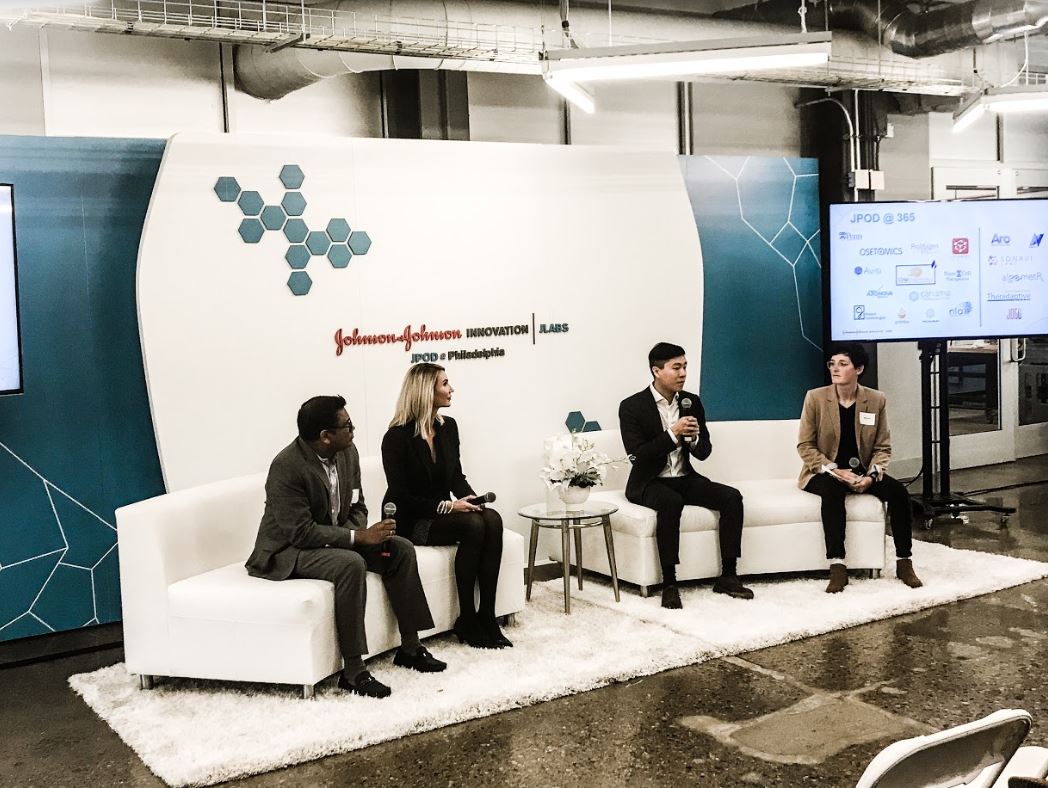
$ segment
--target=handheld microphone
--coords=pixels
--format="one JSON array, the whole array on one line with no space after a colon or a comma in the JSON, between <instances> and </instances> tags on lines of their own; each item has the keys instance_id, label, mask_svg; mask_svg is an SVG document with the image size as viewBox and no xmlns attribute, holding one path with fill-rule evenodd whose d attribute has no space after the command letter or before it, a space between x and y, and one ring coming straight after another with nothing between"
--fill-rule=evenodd
<instances>
[{"instance_id":1,"label":"handheld microphone","mask_svg":"<svg viewBox=\"0 0 1048 788\"><path fill-rule=\"evenodd\" d=\"M483 507L486 504L494 502L496 499L495 493L491 492L484 493L486 494L475 496L470 502L474 505Z\"/></svg>"},{"instance_id":2,"label":"handheld microphone","mask_svg":"<svg viewBox=\"0 0 1048 788\"><path fill-rule=\"evenodd\" d=\"M396 504L392 502L386 502L383 507L383 519L394 519L397 509ZM390 540L384 541L380 555L384 558L389 558L391 555Z\"/></svg>"},{"instance_id":3,"label":"handheld microphone","mask_svg":"<svg viewBox=\"0 0 1048 788\"><path fill-rule=\"evenodd\" d=\"M853 457L849 459L849 465L851 470L861 476L867 476L867 471L858 458Z\"/></svg>"},{"instance_id":4,"label":"handheld microphone","mask_svg":"<svg viewBox=\"0 0 1048 788\"><path fill-rule=\"evenodd\" d=\"M692 401L687 397L683 397L679 403L679 413L682 418L690 415L690 410L692 406ZM683 438L684 443L690 444L694 437L685 435Z\"/></svg>"}]
</instances>

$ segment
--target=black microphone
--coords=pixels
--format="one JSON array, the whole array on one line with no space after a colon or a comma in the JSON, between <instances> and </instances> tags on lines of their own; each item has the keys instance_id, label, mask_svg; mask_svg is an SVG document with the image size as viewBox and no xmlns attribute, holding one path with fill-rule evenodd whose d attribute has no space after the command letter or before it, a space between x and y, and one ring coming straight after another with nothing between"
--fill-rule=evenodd
<instances>
[{"instance_id":1,"label":"black microphone","mask_svg":"<svg viewBox=\"0 0 1048 788\"><path fill-rule=\"evenodd\" d=\"M386 502L383 507L383 519L394 519L397 509L396 504L392 502ZM384 540L380 555L384 558L389 558L391 554L390 540Z\"/></svg>"},{"instance_id":2,"label":"black microphone","mask_svg":"<svg viewBox=\"0 0 1048 788\"><path fill-rule=\"evenodd\" d=\"M486 494L475 496L470 502L474 505L483 507L486 504L494 502L496 499L495 493L491 492L484 493Z\"/></svg>"},{"instance_id":3,"label":"black microphone","mask_svg":"<svg viewBox=\"0 0 1048 788\"><path fill-rule=\"evenodd\" d=\"M681 418L690 416L690 410L693 402L687 397L683 397L679 403L679 411ZM693 441L692 436L682 436L684 443L689 444Z\"/></svg>"},{"instance_id":4,"label":"black microphone","mask_svg":"<svg viewBox=\"0 0 1048 788\"><path fill-rule=\"evenodd\" d=\"M853 457L849 459L849 465L852 471L861 476L867 476L867 469L863 466L858 458Z\"/></svg>"}]
</instances>

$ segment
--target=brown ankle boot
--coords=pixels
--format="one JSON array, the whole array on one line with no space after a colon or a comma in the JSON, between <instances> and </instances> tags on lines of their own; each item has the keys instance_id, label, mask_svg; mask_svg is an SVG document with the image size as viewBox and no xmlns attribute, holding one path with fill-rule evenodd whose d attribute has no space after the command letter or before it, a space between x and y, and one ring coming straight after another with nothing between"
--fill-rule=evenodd
<instances>
[{"instance_id":1,"label":"brown ankle boot","mask_svg":"<svg viewBox=\"0 0 1048 788\"><path fill-rule=\"evenodd\" d=\"M911 588L918 588L923 586L922 582L915 573L912 564L912 560L908 558L897 559L897 575L898 579Z\"/></svg>"},{"instance_id":2,"label":"brown ankle boot","mask_svg":"<svg viewBox=\"0 0 1048 788\"><path fill-rule=\"evenodd\" d=\"M848 583L848 577L846 564L841 563L832 563L830 566L830 579L829 583L825 589L826 593L840 593Z\"/></svg>"}]
</instances>

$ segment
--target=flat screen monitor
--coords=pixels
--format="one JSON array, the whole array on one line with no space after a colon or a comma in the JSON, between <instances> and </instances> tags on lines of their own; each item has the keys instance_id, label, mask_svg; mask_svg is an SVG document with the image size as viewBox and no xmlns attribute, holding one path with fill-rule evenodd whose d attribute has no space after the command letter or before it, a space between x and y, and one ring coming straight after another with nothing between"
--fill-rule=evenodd
<instances>
[{"instance_id":1,"label":"flat screen monitor","mask_svg":"<svg viewBox=\"0 0 1048 788\"><path fill-rule=\"evenodd\" d=\"M1024 337L1048 334L1048 199L980 200L981 201L832 204L829 211L830 331L832 340L865 342Z\"/></svg>"},{"instance_id":2,"label":"flat screen monitor","mask_svg":"<svg viewBox=\"0 0 1048 788\"><path fill-rule=\"evenodd\" d=\"M14 221L14 200L13 185L0 183L0 395L20 393L22 389L21 351Z\"/></svg>"}]
</instances>

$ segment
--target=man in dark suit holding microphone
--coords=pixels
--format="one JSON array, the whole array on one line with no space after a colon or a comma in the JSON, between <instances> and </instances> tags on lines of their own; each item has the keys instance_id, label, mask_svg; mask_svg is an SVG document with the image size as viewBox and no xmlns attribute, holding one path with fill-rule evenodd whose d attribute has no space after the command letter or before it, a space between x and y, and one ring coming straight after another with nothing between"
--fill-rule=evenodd
<instances>
[{"instance_id":1,"label":"man in dark suit holding microphone","mask_svg":"<svg viewBox=\"0 0 1048 788\"><path fill-rule=\"evenodd\" d=\"M353 444L354 428L341 396L317 396L303 403L297 415L298 437L274 458L267 477L265 508L254 550L246 563L250 575L268 579L311 578L331 581L334 585L336 629L344 664L338 687L366 697L387 697L391 689L366 671L361 657L368 653L364 621L367 571L381 574L400 630L402 641L392 663L421 672L441 672L447 665L433 657L420 643L417 632L434 626L417 567L414 544L395 534L395 522L390 518L367 526L357 448Z\"/></svg>"},{"instance_id":2,"label":"man in dark suit holding microphone","mask_svg":"<svg viewBox=\"0 0 1048 788\"><path fill-rule=\"evenodd\" d=\"M711 481L694 470L690 457L705 461L710 456L712 447L701 401L697 395L683 390L688 369L684 348L661 341L650 350L648 361L653 380L651 385L622 401L619 410L620 429L626 452L635 458L626 486L626 499L656 511L656 537L663 578L662 607L679 609L682 605L676 581L682 508L686 505L702 506L719 512L719 540L722 572L713 585L713 591L741 599L753 599L753 592L741 584L736 573L736 563L741 554L741 536L743 520L743 500L738 489Z\"/></svg>"}]
</instances>

